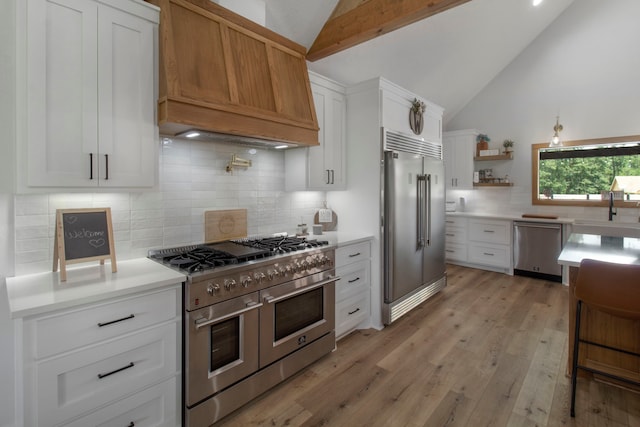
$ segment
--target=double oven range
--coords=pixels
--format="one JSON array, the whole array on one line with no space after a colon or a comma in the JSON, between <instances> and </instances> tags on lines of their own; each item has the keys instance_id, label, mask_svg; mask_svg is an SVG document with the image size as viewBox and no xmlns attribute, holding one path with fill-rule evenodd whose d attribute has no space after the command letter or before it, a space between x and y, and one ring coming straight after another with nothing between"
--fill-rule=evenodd
<instances>
[{"instance_id":1,"label":"double oven range","mask_svg":"<svg viewBox=\"0 0 640 427\"><path fill-rule=\"evenodd\" d=\"M334 249L327 242L288 236L264 237L149 251L150 258L187 273L187 282L183 292L183 426L200 426L210 425L331 351L335 348L335 290Z\"/></svg>"}]
</instances>

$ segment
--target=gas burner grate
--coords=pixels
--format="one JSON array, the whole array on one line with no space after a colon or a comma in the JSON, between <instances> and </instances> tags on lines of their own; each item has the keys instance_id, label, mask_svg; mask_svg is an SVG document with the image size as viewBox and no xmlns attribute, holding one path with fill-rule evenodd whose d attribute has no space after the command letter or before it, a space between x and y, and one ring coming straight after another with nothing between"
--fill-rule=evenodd
<instances>
[{"instance_id":1,"label":"gas burner grate","mask_svg":"<svg viewBox=\"0 0 640 427\"><path fill-rule=\"evenodd\" d=\"M274 237L252 238L239 240L235 240L234 242L242 245L260 249L265 249L275 254L284 254L306 249L324 246L329 244L329 241L308 240L303 237L279 236Z\"/></svg>"},{"instance_id":2,"label":"gas burner grate","mask_svg":"<svg viewBox=\"0 0 640 427\"><path fill-rule=\"evenodd\" d=\"M232 255L223 251L215 250L202 246L193 246L185 248L181 251L176 249L172 250L161 251L152 258L161 260L164 263L180 269L190 273L207 270L222 266L234 264L238 264L238 259Z\"/></svg>"}]
</instances>

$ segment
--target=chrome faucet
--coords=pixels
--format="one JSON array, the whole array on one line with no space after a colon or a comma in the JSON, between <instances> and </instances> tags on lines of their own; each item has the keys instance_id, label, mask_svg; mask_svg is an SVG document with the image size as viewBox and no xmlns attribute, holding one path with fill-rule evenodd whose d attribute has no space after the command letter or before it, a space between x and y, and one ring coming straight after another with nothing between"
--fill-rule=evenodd
<instances>
[{"instance_id":1,"label":"chrome faucet","mask_svg":"<svg viewBox=\"0 0 640 427\"><path fill-rule=\"evenodd\" d=\"M613 208L614 202L614 194L615 193L611 192L609 194L609 205L608 220L611 221L613 220L613 215L617 215L617 212L614 211L614 206Z\"/></svg>"}]
</instances>

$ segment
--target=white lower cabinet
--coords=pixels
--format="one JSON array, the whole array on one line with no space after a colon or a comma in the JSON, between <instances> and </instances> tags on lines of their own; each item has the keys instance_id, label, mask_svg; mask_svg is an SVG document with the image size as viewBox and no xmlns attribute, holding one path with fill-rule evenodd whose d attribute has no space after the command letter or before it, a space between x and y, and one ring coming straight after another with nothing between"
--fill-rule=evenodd
<instances>
[{"instance_id":1,"label":"white lower cabinet","mask_svg":"<svg viewBox=\"0 0 640 427\"><path fill-rule=\"evenodd\" d=\"M177 393L177 379L175 377L144 390L128 398L124 399L66 425L70 427L85 427L89 426L112 427L134 426L139 427L157 427L177 424L176 415L176 402L179 397Z\"/></svg>"},{"instance_id":2,"label":"white lower cabinet","mask_svg":"<svg viewBox=\"0 0 640 427\"><path fill-rule=\"evenodd\" d=\"M180 285L158 291L152 291L125 298L79 307L74 309L25 319L23 329L23 343L25 426L91 425L110 426L177 426L180 422L178 403L180 396L181 290ZM94 331L95 340L89 338L89 331Z\"/></svg>"},{"instance_id":3,"label":"white lower cabinet","mask_svg":"<svg viewBox=\"0 0 640 427\"><path fill-rule=\"evenodd\" d=\"M447 217L445 221L445 256L447 261L467 261L467 218L451 217Z\"/></svg>"},{"instance_id":4,"label":"white lower cabinet","mask_svg":"<svg viewBox=\"0 0 640 427\"><path fill-rule=\"evenodd\" d=\"M370 258L371 254L370 241L338 247L336 251L336 274L340 277L336 285L336 337L339 339L356 329L361 325L368 322L370 315Z\"/></svg>"},{"instance_id":5,"label":"white lower cabinet","mask_svg":"<svg viewBox=\"0 0 640 427\"><path fill-rule=\"evenodd\" d=\"M447 262L478 268L504 272L512 275L512 241L511 237L512 221L477 217L465 217L448 215L446 219L446 244L445 248Z\"/></svg>"}]
</instances>

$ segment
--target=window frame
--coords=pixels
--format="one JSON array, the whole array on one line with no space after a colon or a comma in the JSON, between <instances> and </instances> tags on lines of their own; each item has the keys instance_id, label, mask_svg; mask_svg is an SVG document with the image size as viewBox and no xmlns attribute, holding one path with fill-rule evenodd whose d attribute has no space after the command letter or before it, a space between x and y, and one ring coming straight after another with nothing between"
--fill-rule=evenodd
<instances>
[{"instance_id":1,"label":"window frame","mask_svg":"<svg viewBox=\"0 0 640 427\"><path fill-rule=\"evenodd\" d=\"M555 206L601 207L609 207L609 200L575 200L539 199L539 183L538 179L539 175L539 157L540 149L549 148L549 142L546 143L532 144L531 149L532 173L531 191L532 199L532 205ZM591 146L596 145L603 145L636 141L640 141L640 135L590 139L567 141L562 141L562 146L580 146L587 145ZM638 208L639 201L614 200L614 207L631 208Z\"/></svg>"}]
</instances>

